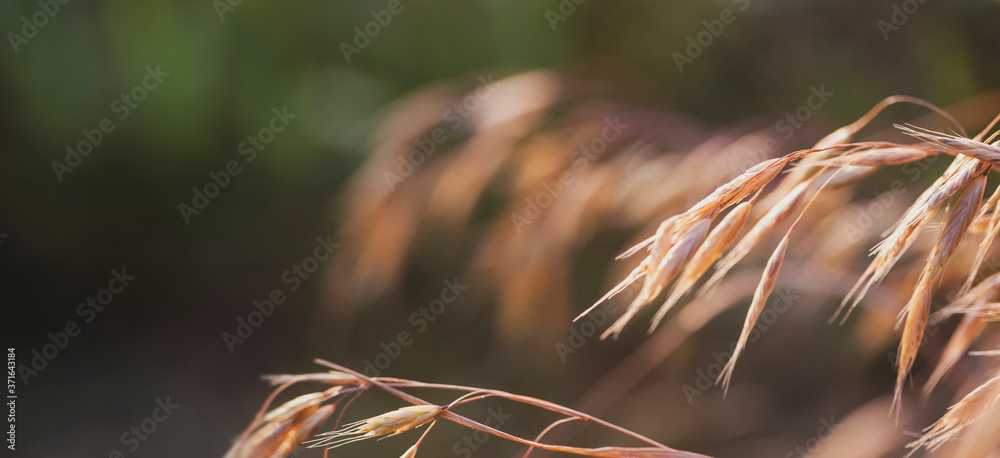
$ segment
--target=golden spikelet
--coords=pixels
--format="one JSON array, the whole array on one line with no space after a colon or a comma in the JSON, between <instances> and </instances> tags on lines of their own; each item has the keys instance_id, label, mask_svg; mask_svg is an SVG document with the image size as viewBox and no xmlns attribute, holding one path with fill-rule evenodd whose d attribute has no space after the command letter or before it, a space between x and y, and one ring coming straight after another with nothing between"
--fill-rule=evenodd
<instances>
[{"instance_id":1,"label":"golden spikelet","mask_svg":"<svg viewBox=\"0 0 1000 458\"><path fill-rule=\"evenodd\" d=\"M799 184L764 215L719 263L717 270L702 288L702 292L707 292L714 288L737 263L750 253L752 249L775 230L792 215L796 208L800 205L813 181L811 180Z\"/></svg>"},{"instance_id":2,"label":"golden spikelet","mask_svg":"<svg viewBox=\"0 0 1000 458\"><path fill-rule=\"evenodd\" d=\"M633 301L623 315L617 320L602 334L602 339L611 336L617 337L624 327L641 308L657 297L678 274L684 265L693 255L705 239L709 231L711 220L707 218L702 218L679 230L675 236L677 240L663 258L654 269L646 273L646 280L640 293Z\"/></svg>"},{"instance_id":3,"label":"golden spikelet","mask_svg":"<svg viewBox=\"0 0 1000 458\"><path fill-rule=\"evenodd\" d=\"M996 164L1000 164L1000 141L993 144L981 142L977 140L962 137L955 135L947 135L930 130L912 126L907 126L895 125L906 134L925 141L937 144L961 154L974 158L985 163Z\"/></svg>"},{"instance_id":4,"label":"golden spikelet","mask_svg":"<svg viewBox=\"0 0 1000 458\"><path fill-rule=\"evenodd\" d=\"M946 442L952 440L966 427L980 419L997 406L997 402L1000 398L1000 373L998 373L989 380L977 388L951 407L945 415L925 430L925 434L918 440L906 445L912 449L910 456L922 447L934 451Z\"/></svg>"},{"instance_id":5,"label":"golden spikelet","mask_svg":"<svg viewBox=\"0 0 1000 458\"><path fill-rule=\"evenodd\" d=\"M923 396L928 396L943 378L966 353L974 340L978 337L987 324L983 318L967 314L963 319L951 337L934 370L922 390Z\"/></svg>"},{"instance_id":6,"label":"golden spikelet","mask_svg":"<svg viewBox=\"0 0 1000 458\"><path fill-rule=\"evenodd\" d=\"M951 197L960 189L968 185L988 170L990 165L971 158L961 156L956 158L944 175L928 188L907 211L890 234L877 246L875 258L852 289L844 299L835 314L834 319L843 310L845 305L853 300L842 320L842 324L873 285L884 279L915 240L920 231L933 215L941 204Z\"/></svg>"},{"instance_id":7,"label":"golden spikelet","mask_svg":"<svg viewBox=\"0 0 1000 458\"><path fill-rule=\"evenodd\" d=\"M956 314L967 314L974 313L982 303L990 300L1000 294L1000 271L990 276L983 280L977 285L951 303L937 311L932 318L932 323L938 323Z\"/></svg>"},{"instance_id":8,"label":"golden spikelet","mask_svg":"<svg viewBox=\"0 0 1000 458\"><path fill-rule=\"evenodd\" d=\"M998 187L981 210L980 215L978 219L985 218L988 222L985 229L982 231L983 237L980 242L975 258L966 281L961 290L963 294L970 290L988 254L993 242L1000 231L1000 209L997 208L997 204L1000 199L1000 187ZM992 215L987 213L992 208Z\"/></svg>"},{"instance_id":9,"label":"golden spikelet","mask_svg":"<svg viewBox=\"0 0 1000 458\"><path fill-rule=\"evenodd\" d=\"M400 408L394 411L345 425L341 429L318 435L319 438L308 442L310 448L335 448L351 443L376 437L401 434L425 425L437 418L443 410L441 407L432 405L417 405Z\"/></svg>"},{"instance_id":10,"label":"golden spikelet","mask_svg":"<svg viewBox=\"0 0 1000 458\"><path fill-rule=\"evenodd\" d=\"M278 458L284 458L311 436L326 422L335 410L335 405L320 406L313 402L304 403L293 408L285 407L285 412L276 418L272 418L265 422L260 428L247 438L236 443L227 454L225 458L255 458L259 457ZM305 401L300 399L295 402Z\"/></svg>"},{"instance_id":11,"label":"golden spikelet","mask_svg":"<svg viewBox=\"0 0 1000 458\"><path fill-rule=\"evenodd\" d=\"M738 341L733 353L716 382L722 381L724 392L727 393L735 365L748 340L751 333L766 304L768 298L773 290L787 250L789 239L787 233L770 257L762 275L760 283L755 291L754 296Z\"/></svg>"},{"instance_id":12,"label":"golden spikelet","mask_svg":"<svg viewBox=\"0 0 1000 458\"><path fill-rule=\"evenodd\" d=\"M981 202L986 181L985 177L978 177L958 200L954 208L948 212L945 223L940 232L938 240L928 257L913 294L903 311L904 328L897 355L897 376L892 408L899 410L902 390L905 380L914 362L922 340L927 323L934 289L938 286L954 254L964 239L973 220L977 214Z\"/></svg>"},{"instance_id":13,"label":"golden spikelet","mask_svg":"<svg viewBox=\"0 0 1000 458\"><path fill-rule=\"evenodd\" d=\"M620 259L627 257L650 245L650 252L628 276L573 320L577 321L605 301L623 291L645 275L653 267L657 266L673 245L676 231L676 222L679 216L673 216L662 222L653 236L634 246L618 257Z\"/></svg>"},{"instance_id":14,"label":"golden spikelet","mask_svg":"<svg viewBox=\"0 0 1000 458\"><path fill-rule=\"evenodd\" d=\"M788 157L766 160L753 167L717 189L690 209L678 220L677 225L682 227L706 216L712 218L722 210L757 191L772 181L789 161Z\"/></svg>"},{"instance_id":15,"label":"golden spikelet","mask_svg":"<svg viewBox=\"0 0 1000 458\"><path fill-rule=\"evenodd\" d=\"M669 310L685 295L692 289L695 284L733 242L746 223L752 208L752 202L748 201L738 205L726 215L723 219L712 231L684 269L666 301L657 312L650 328L650 333L654 330Z\"/></svg>"},{"instance_id":16,"label":"golden spikelet","mask_svg":"<svg viewBox=\"0 0 1000 458\"><path fill-rule=\"evenodd\" d=\"M814 166L848 166L846 165L873 167L900 165L920 160L946 152L943 150L904 145L879 147L843 155L817 162Z\"/></svg>"}]
</instances>

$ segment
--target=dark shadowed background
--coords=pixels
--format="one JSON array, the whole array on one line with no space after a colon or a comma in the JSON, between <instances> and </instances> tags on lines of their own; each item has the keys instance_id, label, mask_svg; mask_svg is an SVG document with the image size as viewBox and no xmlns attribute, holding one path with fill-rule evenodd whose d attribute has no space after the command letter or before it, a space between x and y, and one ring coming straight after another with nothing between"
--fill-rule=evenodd
<instances>
[{"instance_id":1,"label":"dark shadowed background","mask_svg":"<svg viewBox=\"0 0 1000 458\"><path fill-rule=\"evenodd\" d=\"M348 181L373 149L376 127L406 96L441 83L467 90L523 72L543 69L600 87L601 97L642 109L685 114L707 131L753 120L757 127L770 127L822 89L833 94L787 142L786 153L854 120L887 95L907 93L946 107L997 88L1000 75L1000 1L681 1L401 1L398 13L385 15L388 1L271 3L210 1L14 1L0 4L0 156L0 276L4 348L17 349L17 452L10 456L51 457L84 456L221 457L269 392L260 374L312 371L316 356L362 370L405 331L415 336L382 375L503 389L577 407L586 392L647 340L642 323L613 343L590 338L569 356L556 344L571 342L571 320L621 276L611 261L642 228L633 226L600 232L563 259L573 280L556 328L540 326L525 337L498 318L497 295L504 285L482 286L467 259L499 203L480 202L463 235L424 233L396 277L381 290L339 294L354 281L350 267L320 259L331 241L343 249ZM895 347L892 340L861 357L852 352L851 328L825 325L831 308L776 323L742 359L735 375L751 388L734 387L725 401L717 387L691 399L685 391L739 333L743 308L710 322L599 414L676 447L719 456L783 456L808 443L832 416L834 422L890 389L895 373L882 355ZM434 433L427 456L509 456L523 449L495 438L468 454L453 445L469 432L451 426ZM512 430L531 431L546 425L535 413L497 400L467 414L485 420L491 407L512 415ZM407 436L340 450L334 456L399 456L413 441ZM435 319L413 318L455 280L468 288ZM277 288L286 300L249 333L239 326ZM128 432L152 415L160 402L179 405L144 441ZM374 396L354 416L386 409L390 398ZM911 107L890 112L904 121L925 113ZM603 435L577 439L605 445L617 439ZM726 9L731 23L709 34ZM135 277L120 288L115 275ZM941 401L921 423L940 413Z\"/></svg>"}]
</instances>

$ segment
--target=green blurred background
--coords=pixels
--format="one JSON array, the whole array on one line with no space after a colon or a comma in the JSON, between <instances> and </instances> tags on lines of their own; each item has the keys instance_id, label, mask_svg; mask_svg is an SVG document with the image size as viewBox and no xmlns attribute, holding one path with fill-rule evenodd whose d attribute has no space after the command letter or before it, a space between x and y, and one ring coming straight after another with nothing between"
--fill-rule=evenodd
<instances>
[{"instance_id":1,"label":"green blurred background","mask_svg":"<svg viewBox=\"0 0 1000 458\"><path fill-rule=\"evenodd\" d=\"M607 83L642 105L686 113L712 126L724 126L763 113L782 113L804 103L811 85L824 84L837 95L822 109L820 130L850 123L884 96L909 93L945 107L998 86L1000 74L1000 1L928 1L885 40L879 26L902 1L752 1L698 59L679 73L672 56L732 2L584 1L553 28L545 12L561 8L557 1L483 0L468 2L402 0L402 11L348 64L340 46L389 2L243 2L230 10L210 1L68 1L29 39L22 20L44 10L38 2L17 0L0 3L0 28L8 39L0 54L0 230L0 276L5 318L4 345L17 347L20 364L76 315L76 305L106 286L111 270L124 267L137 279L19 392L18 445L22 456L106 456L118 448L127 456L221 456L267 395L260 373L311 371L311 358L320 357L360 368L397 331L407 329L407 314L435 295L447 273L423 272L428 281L408 281L398 301L375 304L349 331L333 323L315 327L321 278L310 280L230 356L219 334L235 327L234 320L281 283L282 273L314 250L316 236L337 235L340 192L368 153L373 128L399 98L429 84L445 81L474 82L476 75L506 76L533 69L550 69ZM489 314L447 322L421 339L391 369L391 375L429 381L464 383L504 389L570 404L605 371L644 340L640 333L604 348L595 343L568 365L552 364L555 354L518 353L494 342ZM239 144L269 123L273 110L285 108L296 118L187 225L177 209L231 160L240 159ZM679 437L657 426L655 405L646 405L645 417L636 417L634 405L608 415L672 445L735 457L731 435L703 433ZM791 392L781 408L804 415L802 431L754 430L742 443L785 441L791 446L810 436L826 402ZM151 414L157 399L168 397L181 408L132 453L120 435ZM51 165L108 117L116 126L75 169L58 180ZM121 120L111 104L144 79L149 65L170 74ZM343 451L339 456L397 456L409 445L405 438ZM674 381L652 377L644 388L679 397L687 374ZM451 444L464 433L442 429L436 456L451 456ZM736 326L727 326L702 346L721 348L735 336ZM515 450L495 440L476 456L509 456ZM871 378L882 385L850 399L864 399L892 384L889 372ZM662 416L702 415L705 405Z\"/></svg>"}]
</instances>

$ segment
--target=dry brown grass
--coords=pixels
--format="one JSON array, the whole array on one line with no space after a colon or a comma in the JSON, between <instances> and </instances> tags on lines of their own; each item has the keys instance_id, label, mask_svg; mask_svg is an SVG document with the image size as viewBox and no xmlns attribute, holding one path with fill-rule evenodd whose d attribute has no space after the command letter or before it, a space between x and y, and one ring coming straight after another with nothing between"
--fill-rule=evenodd
<instances>
[{"instance_id":1,"label":"dry brown grass","mask_svg":"<svg viewBox=\"0 0 1000 458\"><path fill-rule=\"evenodd\" d=\"M971 139L952 115L926 102L902 95L885 99L857 121L834 131L808 149L746 163L747 153L767 137L767 131L740 129L712 131L682 116L645 110L593 97L582 85L556 74L534 72L499 82L504 94L487 100L464 127L459 140L439 151L394 190L387 189L384 177L435 124L437 117L462 93L453 87L435 87L404 101L379 129L372 154L346 193L342 247L329 269L325 298L339 323L349 323L355 312L394 291L417 247L436 236L466 241L472 252L464 269L479 287L493 288L498 335L505 340L549 347L576 312L571 295L574 280L567 262L602 231L626 229L637 234L633 247L622 254L621 280L587 311L626 291L637 295L604 335L617 336L659 299L664 301L651 316L650 340L603 378L581 402L591 414L604 412L713 317L750 299L736 351L718 382L729 388L737 361L768 297L782 284L844 300L834 316L846 321L858 305L889 312L884 324L867 313L861 316L870 339L898 339L897 384L887 405L898 415L917 358L938 359L924 387L925 397L942 393L941 384L957 392L951 372L990 365L988 357L975 366L963 358L976 342L996 335L989 322L999 315L1000 277L988 254L1000 229L999 189L984 202L985 181L1000 155L993 124ZM887 213L845 238L842 223L874 200L851 194L856 186L876 172L941 157L953 160L949 168L918 196L895 201ZM300 437L263 427L300 432L312 429L312 421L334 414L314 406L265 422L263 411L239 442L261 447L293 442ZM936 118L923 118L862 141L854 139L888 106L906 102L929 108L959 133L945 134L920 128ZM577 169L570 160L581 144L600 136L606 118L626 113L632 124L622 137ZM512 224L510 215L524 212L525 200L569 170L574 182L525 227ZM416 386L417 381L355 380L345 371L274 378L278 384L308 382L354 387ZM930 429L914 446L920 448L969 428L969 434L990 435L989 407L984 414ZM926 328L960 314L961 323L943 350L924 346ZM472 211L487 194L500 197L501 210L470 234ZM983 109L996 113L996 102L955 109L967 123L984 121ZM853 258L874 238L881 238L865 271L855 272ZM597 456L665 456L666 450L610 449ZM557 421L534 439L516 438L526 446L560 434ZM369 426L364 420L331 437L350 440ZM844 273L857 274L855 289L834 280ZM967 413L987 399L981 396L961 404ZM425 424L455 419L446 411ZM899 314L901 330L893 332L891 316ZM956 298L941 299L957 284ZM403 456L418 454L420 440ZM883 438L893 430L888 425L879 431ZM552 111L567 113L553 121ZM687 305L682 300L699 290Z\"/></svg>"},{"instance_id":2,"label":"dry brown grass","mask_svg":"<svg viewBox=\"0 0 1000 458\"><path fill-rule=\"evenodd\" d=\"M332 368L329 372L299 375L281 375L264 377L279 385L261 408L261 412L227 454L226 458L284 457L304 443L310 448L321 448L326 452L355 442L401 434L426 426L424 434L403 454L403 458L416 456L422 442L437 421L446 421L528 446L526 458L535 448L583 456L614 458L631 457L666 458L696 458L704 455L676 450L636 433L575 410L538 399L500 391L453 385L435 384L392 378L372 378L326 361L317 360L318 364ZM478 400L497 397L557 413L563 417L551 424L534 440L521 437L473 420L454 412L455 407ZM569 421L582 421L620 433L624 436L645 443L645 447L578 447L541 442L541 438L551 429ZM339 417L330 431L316 435L318 429L339 409L342 418L352 402L369 389L380 389L412 405L342 425ZM271 403L284 390L294 384L308 382L333 385L325 390L297 397L269 411ZM410 389L433 390L462 393L446 405L435 405L404 391Z\"/></svg>"},{"instance_id":3,"label":"dry brown grass","mask_svg":"<svg viewBox=\"0 0 1000 458\"><path fill-rule=\"evenodd\" d=\"M992 413L1000 399L1000 372L992 378L974 390L949 409L947 413L936 422L925 430L924 436L908 445L909 448L918 449L922 447L935 450L954 438L965 429L987 415Z\"/></svg>"},{"instance_id":4,"label":"dry brown grass","mask_svg":"<svg viewBox=\"0 0 1000 458\"><path fill-rule=\"evenodd\" d=\"M835 182L836 174L846 170L849 175L863 177L876 168L907 163L938 154L950 154L955 158L945 173L923 192L896 223L894 228L874 249L874 259L833 316L838 316L849 301L844 321L874 285L886 278L939 210L946 206L936 241L930 248L908 301L899 312L902 333L897 354L897 376L891 409L898 417L904 385L916 360L928 322L932 303L955 255L969 234L983 233L963 291L972 290L966 297L944 309L942 316L961 313L966 315L925 388L925 394L930 392L981 331L983 318L995 314L996 307L981 300L995 296L996 281L991 277L973 289L972 283L998 230L997 199L992 197L983 205L987 174L994 164L1000 164L1000 142L989 144L1000 132L981 142L999 117L975 138L943 134L923 128L896 125L902 132L924 142L913 146L871 142L832 144L829 136L814 148L764 162L719 188L685 212L671 219L681 232L686 224L703 224L712 221L723 211L753 194L755 198L739 205L749 205L786 164L801 159L800 164L772 194L773 205L718 264L716 271L703 288L710 291L720 283L727 273L794 213L818 177L830 174L825 183ZM717 381L728 391L735 365L774 287L787 251L794 223L766 263L734 352ZM990 381L954 407L920 439L910 446L935 449L991 409L995 402ZM659 270L646 270L627 277L628 282L642 281L644 294L637 297L626 313L604 336L617 336L642 306L651 301L673 281L673 275L659 275ZM713 261L730 244L729 236L709 238L713 245L699 248L699 253L711 253ZM648 243L662 251L664 242L671 244L671 251L682 239L657 235ZM852 123L831 138L846 141L860 126ZM688 268L699 275L706 270L705 262L700 258ZM691 288L691 279L687 278L674 287L682 294ZM972 230L977 219L985 220L992 209L984 231ZM728 233L730 224L724 218L713 232ZM669 309L677 303L677 296L672 294L664 308ZM655 260L652 252L642 264L651 266ZM654 327L664 317L658 313L654 318ZM960 131L961 126L945 113ZM853 177L836 183L851 183ZM822 187L815 192L814 199L823 191ZM672 274L679 266L670 265ZM895 101L913 101L898 97ZM738 213L733 219L744 220Z\"/></svg>"}]
</instances>

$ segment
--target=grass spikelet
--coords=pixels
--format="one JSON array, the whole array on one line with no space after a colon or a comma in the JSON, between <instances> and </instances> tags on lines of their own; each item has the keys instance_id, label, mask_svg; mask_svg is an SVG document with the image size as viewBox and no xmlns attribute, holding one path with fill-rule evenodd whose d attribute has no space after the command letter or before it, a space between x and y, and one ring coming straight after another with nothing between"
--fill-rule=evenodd
<instances>
[{"instance_id":1,"label":"grass spikelet","mask_svg":"<svg viewBox=\"0 0 1000 458\"><path fill-rule=\"evenodd\" d=\"M628 276L574 319L574 322L585 316L602 303L619 293L647 274L651 266L657 266L662 258L666 255L673 244L676 231L676 223L680 215L675 215L662 222L653 236L634 246L617 258L624 258L630 256L644 247L649 246L650 252Z\"/></svg>"},{"instance_id":2,"label":"grass spikelet","mask_svg":"<svg viewBox=\"0 0 1000 458\"><path fill-rule=\"evenodd\" d=\"M399 434L407 432L420 427L432 421L440 415L443 409L439 406L429 405L415 405L401 408L378 416L345 425L340 429L335 431L318 435L321 438L307 442L310 448L334 448L355 442L372 438Z\"/></svg>"},{"instance_id":3,"label":"grass spikelet","mask_svg":"<svg viewBox=\"0 0 1000 458\"><path fill-rule=\"evenodd\" d=\"M730 385L732 374L739 356L745 347L750 335L758 320L768 299L773 291L785 257L791 235L809 208L816 200L824 189L837 179L840 169L828 177L805 206L796 219L791 225L777 247L768 260L759 283L755 290L752 303L745 320L744 326L732 356L723 369L716 381L723 380L724 396L728 393L728 389ZM808 188L814 180L821 176L822 171L808 181L799 185Z\"/></svg>"},{"instance_id":4,"label":"grass spikelet","mask_svg":"<svg viewBox=\"0 0 1000 458\"><path fill-rule=\"evenodd\" d=\"M928 157L947 152L943 150L904 145L880 147L843 155L816 163L815 166L844 166L851 165L856 166L877 167L899 165L924 159Z\"/></svg>"},{"instance_id":5,"label":"grass spikelet","mask_svg":"<svg viewBox=\"0 0 1000 458\"><path fill-rule=\"evenodd\" d=\"M997 373L994 377L978 387L949 409L947 413L927 429L923 437L906 446L913 449L908 456L912 455L920 448L925 448L933 452L946 442L952 440L964 429L981 418L995 408L1000 397L1000 373Z\"/></svg>"},{"instance_id":6,"label":"grass spikelet","mask_svg":"<svg viewBox=\"0 0 1000 458\"><path fill-rule=\"evenodd\" d=\"M963 431L962 438L954 442L947 452L950 456L965 457L989 457L997 455L995 451L1000 450L1000 409L990 409L980 418Z\"/></svg>"},{"instance_id":7,"label":"grass spikelet","mask_svg":"<svg viewBox=\"0 0 1000 458\"><path fill-rule=\"evenodd\" d=\"M902 391L905 381L914 362L927 324L932 293L929 287L922 282L917 288L904 310L905 314L904 328L897 353L897 374L892 403L890 407L890 412L895 412L897 420L901 406Z\"/></svg>"},{"instance_id":8,"label":"grass spikelet","mask_svg":"<svg viewBox=\"0 0 1000 458\"><path fill-rule=\"evenodd\" d=\"M996 208L998 200L1000 202L1000 187L998 187L981 210L980 217L985 217L988 210L993 209L993 211L989 218L977 251L976 256L970 269L969 275L961 290L962 295L970 290L989 251L995 238L1000 232L1000 209Z\"/></svg>"},{"instance_id":9,"label":"grass spikelet","mask_svg":"<svg viewBox=\"0 0 1000 458\"><path fill-rule=\"evenodd\" d=\"M738 205L724 217L708 236L705 241L686 266L666 301L657 312L650 328L650 333L655 329L666 314L683 296L687 294L710 267L734 241L744 226L750 214L754 202L748 201Z\"/></svg>"},{"instance_id":10,"label":"grass spikelet","mask_svg":"<svg viewBox=\"0 0 1000 458\"><path fill-rule=\"evenodd\" d=\"M678 230L677 221L680 216L672 216L661 223L657 230L650 248L650 253L648 257L650 266L655 266L666 256L670 249L677 240L678 234Z\"/></svg>"},{"instance_id":11,"label":"grass spikelet","mask_svg":"<svg viewBox=\"0 0 1000 458\"><path fill-rule=\"evenodd\" d=\"M310 382L317 382L331 385L348 386L357 384L359 380L349 374L335 371L312 374L297 374L293 375L287 374L269 375L265 375L260 378L267 381L273 386L283 385L291 383Z\"/></svg>"},{"instance_id":12,"label":"grass spikelet","mask_svg":"<svg viewBox=\"0 0 1000 458\"><path fill-rule=\"evenodd\" d=\"M261 456L272 457L282 445L292 430L292 425L288 423L281 423L272 425L266 428L259 429L247 438L236 442L229 450L224 458L248 458Z\"/></svg>"},{"instance_id":13,"label":"grass spikelet","mask_svg":"<svg viewBox=\"0 0 1000 458\"><path fill-rule=\"evenodd\" d=\"M720 262L716 271L701 289L702 293L709 291L741 260L759 243L790 217L803 200L806 193L813 181L811 180L799 184L766 213Z\"/></svg>"},{"instance_id":14,"label":"grass spikelet","mask_svg":"<svg viewBox=\"0 0 1000 458\"><path fill-rule=\"evenodd\" d=\"M335 387L334 389L323 392L306 394L289 401L266 414L261 421L263 423L282 422L293 417L310 408L314 408L324 402L337 396L340 391L339 387Z\"/></svg>"},{"instance_id":15,"label":"grass spikelet","mask_svg":"<svg viewBox=\"0 0 1000 458\"><path fill-rule=\"evenodd\" d=\"M951 303L937 311L932 318L932 323L938 323L955 314L969 314L975 311L979 306L982 303L996 297L1000 291L1000 271L986 278L966 293Z\"/></svg>"},{"instance_id":16,"label":"grass spikelet","mask_svg":"<svg viewBox=\"0 0 1000 458\"><path fill-rule=\"evenodd\" d=\"M707 236L712 221L706 217L678 230L677 241L659 263L654 270L646 273L646 280L640 293L633 301L623 315L602 334L602 339L612 336L617 337L626 325L642 307L657 297L678 274L683 266L688 262Z\"/></svg>"},{"instance_id":17,"label":"grass spikelet","mask_svg":"<svg viewBox=\"0 0 1000 458\"><path fill-rule=\"evenodd\" d=\"M910 225L901 225L877 246L875 258L861 275L858 281L849 293L844 298L830 320L831 323L839 316L849 301L851 304L841 320L841 324L844 323L872 286L882 280L896 263L909 248L929 220L931 215L925 215Z\"/></svg>"},{"instance_id":18,"label":"grass spikelet","mask_svg":"<svg viewBox=\"0 0 1000 458\"><path fill-rule=\"evenodd\" d=\"M983 318L975 316L965 316L951 337L937 365L923 388L922 393L924 397L928 396L943 378L966 353L975 339L980 335L986 323Z\"/></svg>"},{"instance_id":19,"label":"grass spikelet","mask_svg":"<svg viewBox=\"0 0 1000 458\"><path fill-rule=\"evenodd\" d=\"M927 323L934 289L938 286L954 254L964 239L981 203L986 179L985 177L978 177L961 196L953 209L948 212L945 223L939 234L938 240L928 257L913 294L903 312L904 328L898 351L896 384L892 406L897 412L900 406L903 385L915 360Z\"/></svg>"},{"instance_id":20,"label":"grass spikelet","mask_svg":"<svg viewBox=\"0 0 1000 458\"><path fill-rule=\"evenodd\" d=\"M871 109L863 116L851 124L843 126L820 139L813 147L819 149L827 148L849 142L853 139L855 134L863 128L886 107L895 103L909 101L903 96L894 96L882 100ZM777 195L782 195L797 185L814 176L820 168L820 163L835 152L830 150L803 158L799 163L779 184L776 191Z\"/></svg>"},{"instance_id":21,"label":"grass spikelet","mask_svg":"<svg viewBox=\"0 0 1000 458\"><path fill-rule=\"evenodd\" d=\"M321 406L304 418L299 423L286 438L274 454L271 455L272 458L285 457L289 455L301 444L308 438L314 435L332 415L336 408L335 404Z\"/></svg>"},{"instance_id":22,"label":"grass spikelet","mask_svg":"<svg viewBox=\"0 0 1000 458\"><path fill-rule=\"evenodd\" d=\"M935 246L929 259L932 263L928 263L926 270L930 272L931 282L934 287L939 284L956 251L965 239L976 216L983 197L986 183L986 176L980 176L973 181L959 198L953 211L949 215L940 233L939 241Z\"/></svg>"},{"instance_id":23,"label":"grass spikelet","mask_svg":"<svg viewBox=\"0 0 1000 458\"><path fill-rule=\"evenodd\" d=\"M655 241L659 239L658 234L656 234L646 239L630 248L624 252L615 257L615 260L620 260L628 258L632 256L640 251L644 248L648 247Z\"/></svg>"},{"instance_id":24,"label":"grass spikelet","mask_svg":"<svg viewBox=\"0 0 1000 458\"><path fill-rule=\"evenodd\" d=\"M416 453L423 441L437 423L437 420L433 420L415 444L408 449L400 458L415 458Z\"/></svg>"},{"instance_id":25,"label":"grass spikelet","mask_svg":"<svg viewBox=\"0 0 1000 458\"><path fill-rule=\"evenodd\" d=\"M908 103L921 106L933 111L949 121L960 131L964 133L961 125L949 113L926 101L915 97L903 95L893 95L882 100L856 121L832 132L821 139L813 146L817 153L805 157L799 162L799 166L793 169L781 182L775 191L775 195L783 195L795 186L813 177L823 165L822 161L835 154L836 146L851 142L857 133L866 126L887 107L899 103Z\"/></svg>"},{"instance_id":26,"label":"grass spikelet","mask_svg":"<svg viewBox=\"0 0 1000 458\"><path fill-rule=\"evenodd\" d=\"M323 423L327 421L335 410L336 405L319 406L316 402L307 402L301 398L286 404L285 412L277 417L267 420L264 425L247 438L236 442L227 454L225 458L252 458L259 457L282 458L286 457L305 440L316 432Z\"/></svg>"},{"instance_id":27,"label":"grass spikelet","mask_svg":"<svg viewBox=\"0 0 1000 458\"><path fill-rule=\"evenodd\" d=\"M988 321L1000 321L1000 302L987 302L978 304L976 308L970 311L967 316L970 316L982 318Z\"/></svg>"},{"instance_id":28,"label":"grass spikelet","mask_svg":"<svg viewBox=\"0 0 1000 458\"><path fill-rule=\"evenodd\" d=\"M942 176L919 197L897 224L897 229L901 226L916 225L918 220L928 217L932 212L962 189L989 170L990 165L969 157L959 156Z\"/></svg>"},{"instance_id":29,"label":"grass spikelet","mask_svg":"<svg viewBox=\"0 0 1000 458\"><path fill-rule=\"evenodd\" d=\"M706 216L712 218L722 210L739 201L762 188L773 180L784 167L794 157L786 155L786 157L767 160L758 164L717 189L685 213L677 223L678 227L682 227Z\"/></svg>"},{"instance_id":30,"label":"grass spikelet","mask_svg":"<svg viewBox=\"0 0 1000 458\"><path fill-rule=\"evenodd\" d=\"M767 299L773 290L787 250L790 235L786 234L772 254L764 270L760 283L755 291L752 303L746 317L742 331L733 353L716 382L722 381L724 392L728 394L728 390L735 365L748 340L751 333L766 304Z\"/></svg>"},{"instance_id":31,"label":"grass spikelet","mask_svg":"<svg viewBox=\"0 0 1000 458\"><path fill-rule=\"evenodd\" d=\"M887 237L877 246L875 258L862 275L856 284L844 299L831 320L832 322L841 312L847 303L852 302L841 322L842 324L873 285L881 281L910 247L923 227L941 204L951 197L960 189L966 186L989 169L990 165L971 158L960 156L955 159L947 171L914 202Z\"/></svg>"},{"instance_id":32,"label":"grass spikelet","mask_svg":"<svg viewBox=\"0 0 1000 458\"><path fill-rule=\"evenodd\" d=\"M955 135L950 135L937 132L927 129L906 125L895 125L906 134L928 142L937 144L954 151L990 164L1000 164L1000 142L996 142L992 144L986 143L973 139L966 138Z\"/></svg>"}]
</instances>

